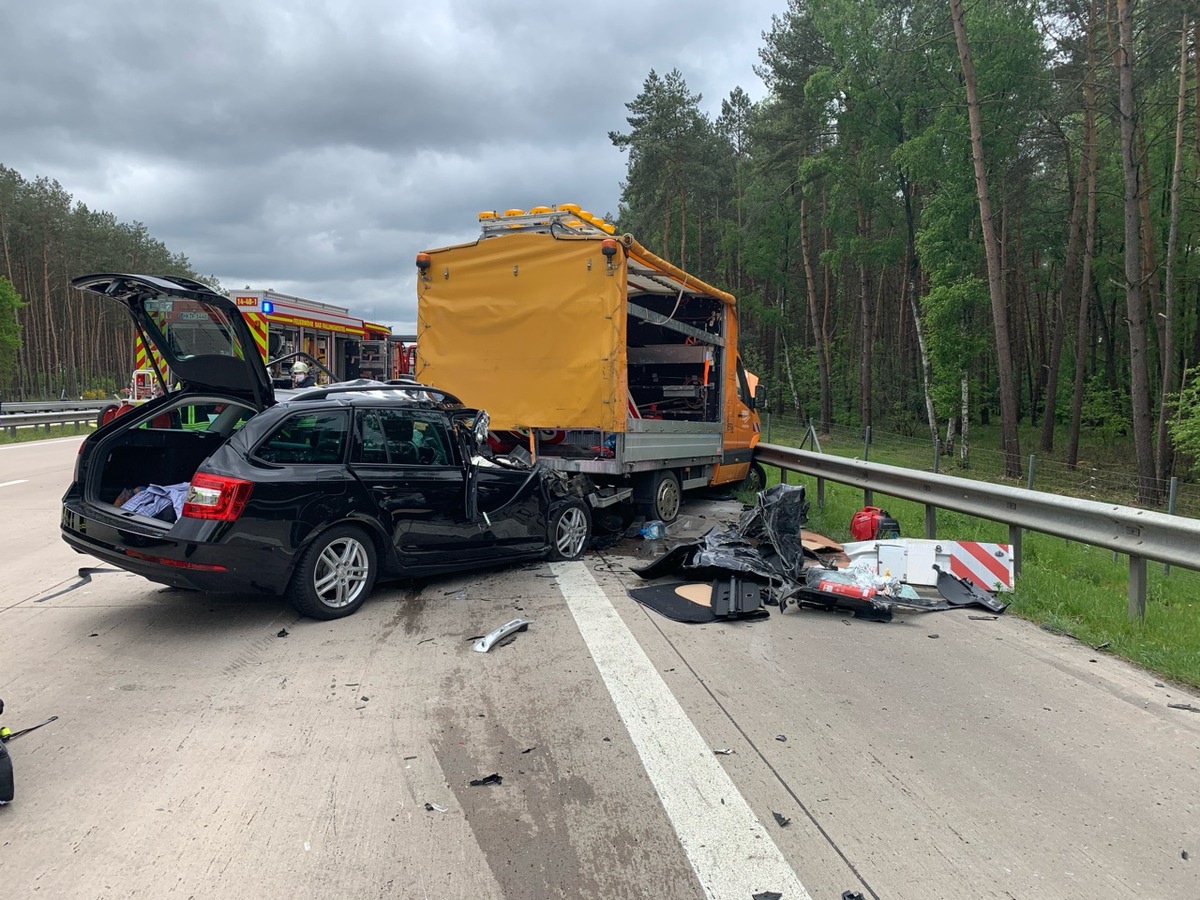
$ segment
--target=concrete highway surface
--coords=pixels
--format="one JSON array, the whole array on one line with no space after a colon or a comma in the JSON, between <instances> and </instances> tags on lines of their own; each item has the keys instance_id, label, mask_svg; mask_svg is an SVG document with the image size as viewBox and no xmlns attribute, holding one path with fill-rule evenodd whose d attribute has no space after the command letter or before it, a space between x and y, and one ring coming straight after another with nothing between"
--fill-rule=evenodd
<instances>
[{"instance_id":1,"label":"concrete highway surface","mask_svg":"<svg viewBox=\"0 0 1200 900\"><path fill-rule=\"evenodd\" d=\"M972 619L979 609L899 615L890 623L869 623L822 611L774 611L768 620L687 626L661 617L626 596L643 582L628 570L655 549L626 540L570 564L536 564L385 586L352 618L328 623L299 619L282 599L177 592L104 566L85 580L77 572L98 562L70 550L58 537L59 499L69 480L79 439L0 446L0 575L0 695L8 706L0 722L15 731L57 715L57 720L8 743L16 774L16 800L0 810L0 870L5 896L61 898L720 898L930 900L967 898L1133 900L1200 897L1200 716L1169 703L1200 703L1196 696L1097 651L1009 616ZM738 513L737 503L699 500L686 504L674 536L694 535ZM519 615L532 621L528 631L483 655L470 640Z\"/></svg>"}]
</instances>

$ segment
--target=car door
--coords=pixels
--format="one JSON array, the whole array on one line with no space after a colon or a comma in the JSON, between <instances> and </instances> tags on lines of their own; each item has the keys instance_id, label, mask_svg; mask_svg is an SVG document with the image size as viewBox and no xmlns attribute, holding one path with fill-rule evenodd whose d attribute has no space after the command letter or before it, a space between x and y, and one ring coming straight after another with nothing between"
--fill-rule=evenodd
<instances>
[{"instance_id":1,"label":"car door","mask_svg":"<svg viewBox=\"0 0 1200 900\"><path fill-rule=\"evenodd\" d=\"M380 519L390 533L401 564L407 569L438 568L461 564L484 553L480 529L467 521L464 499L466 487L465 468L453 451L444 416L436 410L384 407L356 410L356 447L351 464L352 473L361 481L376 505Z\"/></svg>"}]
</instances>

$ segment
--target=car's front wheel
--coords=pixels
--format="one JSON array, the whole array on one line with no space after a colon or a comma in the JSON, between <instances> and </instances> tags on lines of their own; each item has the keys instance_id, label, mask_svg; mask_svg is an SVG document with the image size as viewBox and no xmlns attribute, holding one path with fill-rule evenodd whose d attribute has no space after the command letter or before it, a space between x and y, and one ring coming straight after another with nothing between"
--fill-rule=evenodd
<instances>
[{"instance_id":1,"label":"car's front wheel","mask_svg":"<svg viewBox=\"0 0 1200 900\"><path fill-rule=\"evenodd\" d=\"M548 527L548 536L551 558L555 560L571 560L579 558L587 548L591 535L591 518L589 508L583 500L571 499L562 503L553 510L549 518Z\"/></svg>"},{"instance_id":2,"label":"car's front wheel","mask_svg":"<svg viewBox=\"0 0 1200 900\"><path fill-rule=\"evenodd\" d=\"M308 617L325 620L340 618L354 613L372 592L377 572L377 557L373 541L360 529L353 526L337 526L321 534L302 555L293 575L289 590L289 599L299 613Z\"/></svg>"}]
</instances>

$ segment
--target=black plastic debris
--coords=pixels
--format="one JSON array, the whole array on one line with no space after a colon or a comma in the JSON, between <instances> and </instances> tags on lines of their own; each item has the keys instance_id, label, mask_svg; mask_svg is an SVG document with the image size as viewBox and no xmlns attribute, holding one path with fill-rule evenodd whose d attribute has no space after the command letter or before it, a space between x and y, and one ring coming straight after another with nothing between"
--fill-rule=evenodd
<instances>
[{"instance_id":1,"label":"black plastic debris","mask_svg":"<svg viewBox=\"0 0 1200 900\"><path fill-rule=\"evenodd\" d=\"M861 892L848 890L843 892L841 900L865 900L864 896Z\"/></svg>"},{"instance_id":2,"label":"black plastic debris","mask_svg":"<svg viewBox=\"0 0 1200 900\"><path fill-rule=\"evenodd\" d=\"M782 742L788 741L786 735L780 734L775 737L775 740Z\"/></svg>"},{"instance_id":3,"label":"black plastic debris","mask_svg":"<svg viewBox=\"0 0 1200 900\"><path fill-rule=\"evenodd\" d=\"M1169 708L1182 710L1200 713L1200 707L1196 707L1189 703L1171 703L1167 705Z\"/></svg>"},{"instance_id":4,"label":"black plastic debris","mask_svg":"<svg viewBox=\"0 0 1200 900\"><path fill-rule=\"evenodd\" d=\"M937 591L949 603L955 606L981 606L995 613L1003 612L1007 605L997 599L994 593L981 589L968 580L960 578L952 573L943 570L935 563L932 568L937 572Z\"/></svg>"},{"instance_id":5,"label":"black plastic debris","mask_svg":"<svg viewBox=\"0 0 1200 900\"><path fill-rule=\"evenodd\" d=\"M42 722L16 731L9 731L5 728L0 736L0 742L5 743L9 742L58 720L59 717L55 715L48 718Z\"/></svg>"},{"instance_id":6,"label":"black plastic debris","mask_svg":"<svg viewBox=\"0 0 1200 900\"><path fill-rule=\"evenodd\" d=\"M782 900L783 895L779 892L773 891L763 891L752 895L752 900Z\"/></svg>"},{"instance_id":7,"label":"black plastic debris","mask_svg":"<svg viewBox=\"0 0 1200 900\"><path fill-rule=\"evenodd\" d=\"M498 785L502 784L502 776L497 773L494 773L483 777L471 780L469 783L470 786Z\"/></svg>"},{"instance_id":8,"label":"black plastic debris","mask_svg":"<svg viewBox=\"0 0 1200 900\"><path fill-rule=\"evenodd\" d=\"M278 632L276 636L280 638L286 638L289 634L288 630L285 627Z\"/></svg>"},{"instance_id":9,"label":"black plastic debris","mask_svg":"<svg viewBox=\"0 0 1200 900\"><path fill-rule=\"evenodd\" d=\"M443 813L447 811L447 808L427 801L424 805L426 811Z\"/></svg>"},{"instance_id":10,"label":"black plastic debris","mask_svg":"<svg viewBox=\"0 0 1200 900\"><path fill-rule=\"evenodd\" d=\"M780 827L786 827L791 823L791 819L777 812L772 811L773 816L775 820Z\"/></svg>"}]
</instances>

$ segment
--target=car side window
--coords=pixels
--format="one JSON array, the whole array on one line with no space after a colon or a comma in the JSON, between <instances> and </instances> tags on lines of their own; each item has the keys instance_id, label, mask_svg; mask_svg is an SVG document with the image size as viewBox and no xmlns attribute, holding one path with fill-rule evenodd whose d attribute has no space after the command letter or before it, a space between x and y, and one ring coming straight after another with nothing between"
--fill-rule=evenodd
<instances>
[{"instance_id":1,"label":"car side window","mask_svg":"<svg viewBox=\"0 0 1200 900\"><path fill-rule=\"evenodd\" d=\"M377 412L381 424L389 462L393 465L443 466L450 464L452 460L444 424L435 414L421 410L395 409L384 409Z\"/></svg>"},{"instance_id":2,"label":"car side window","mask_svg":"<svg viewBox=\"0 0 1200 900\"><path fill-rule=\"evenodd\" d=\"M253 455L267 462L282 464L331 464L343 461L347 432L347 416L341 411L299 413L288 417L259 446Z\"/></svg>"},{"instance_id":3,"label":"car side window","mask_svg":"<svg viewBox=\"0 0 1200 900\"><path fill-rule=\"evenodd\" d=\"M387 464L388 460L386 438L377 412L373 410L362 410L358 412L359 444L355 456L355 461L367 464Z\"/></svg>"}]
</instances>

